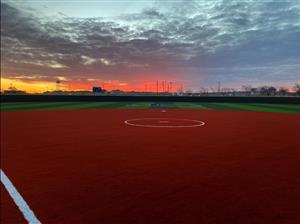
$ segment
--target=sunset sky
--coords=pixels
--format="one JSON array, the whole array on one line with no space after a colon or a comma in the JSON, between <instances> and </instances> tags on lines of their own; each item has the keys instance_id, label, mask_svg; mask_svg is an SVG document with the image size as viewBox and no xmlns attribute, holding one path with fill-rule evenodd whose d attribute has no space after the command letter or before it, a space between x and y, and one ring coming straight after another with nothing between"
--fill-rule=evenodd
<instances>
[{"instance_id":1,"label":"sunset sky","mask_svg":"<svg viewBox=\"0 0 300 224\"><path fill-rule=\"evenodd\" d=\"M11 85L29 92L39 92L55 89L55 81L60 78L62 88L72 90L91 90L93 85L99 85L109 90L114 89L144 91L156 91L156 80L172 82L174 91L182 86L186 89L198 90L202 87L216 89L219 81L223 87L235 88L245 85L259 86L264 85L284 86L288 87L300 82L300 1L256 1L252 0L236 1L217 0L213 1L196 1L178 0L174 1L142 0L88 1L76 0L2 0L1 8L1 90L6 89Z\"/></svg>"}]
</instances>

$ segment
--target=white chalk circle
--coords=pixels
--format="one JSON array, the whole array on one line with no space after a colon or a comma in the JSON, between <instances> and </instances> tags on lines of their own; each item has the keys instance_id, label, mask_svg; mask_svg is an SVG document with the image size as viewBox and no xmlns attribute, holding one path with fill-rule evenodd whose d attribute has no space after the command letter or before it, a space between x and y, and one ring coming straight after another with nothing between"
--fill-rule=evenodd
<instances>
[{"instance_id":1,"label":"white chalk circle","mask_svg":"<svg viewBox=\"0 0 300 224\"><path fill-rule=\"evenodd\" d=\"M168 118L139 118L135 119L128 119L123 122L127 125L139 127L143 127L160 128L185 128L198 127L202 126L206 123L205 122L197 120L188 119Z\"/></svg>"}]
</instances>

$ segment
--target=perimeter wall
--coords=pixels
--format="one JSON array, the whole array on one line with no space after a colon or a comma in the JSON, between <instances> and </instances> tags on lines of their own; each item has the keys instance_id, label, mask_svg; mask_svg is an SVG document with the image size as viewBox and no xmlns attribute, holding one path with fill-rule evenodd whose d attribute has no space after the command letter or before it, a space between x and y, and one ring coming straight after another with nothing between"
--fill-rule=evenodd
<instances>
[{"instance_id":1,"label":"perimeter wall","mask_svg":"<svg viewBox=\"0 0 300 224\"><path fill-rule=\"evenodd\" d=\"M89 95L85 96L67 95L1 95L1 102L73 102L84 101L88 102L127 101L134 101L139 102L143 101L150 102L200 102L207 103L211 102L230 103L254 103L287 104L300 104L300 97L219 97L197 96L123 96L101 95Z\"/></svg>"}]
</instances>

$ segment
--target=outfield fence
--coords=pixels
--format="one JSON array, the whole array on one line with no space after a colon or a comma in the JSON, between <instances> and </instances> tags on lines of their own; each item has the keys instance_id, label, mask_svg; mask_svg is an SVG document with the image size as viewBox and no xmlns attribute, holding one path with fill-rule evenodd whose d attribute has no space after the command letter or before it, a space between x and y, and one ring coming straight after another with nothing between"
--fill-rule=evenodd
<instances>
[{"instance_id":1,"label":"outfield fence","mask_svg":"<svg viewBox=\"0 0 300 224\"><path fill-rule=\"evenodd\" d=\"M76 102L80 101L91 102L105 102L109 101L113 102L120 101L133 101L140 102L144 101L149 102L199 102L208 103L212 102L229 103L259 103L282 104L300 104L300 97L238 97L230 96L232 97L224 96L217 97L203 96L127 96L97 95L83 95L79 96L73 95L1 95L1 102Z\"/></svg>"}]
</instances>

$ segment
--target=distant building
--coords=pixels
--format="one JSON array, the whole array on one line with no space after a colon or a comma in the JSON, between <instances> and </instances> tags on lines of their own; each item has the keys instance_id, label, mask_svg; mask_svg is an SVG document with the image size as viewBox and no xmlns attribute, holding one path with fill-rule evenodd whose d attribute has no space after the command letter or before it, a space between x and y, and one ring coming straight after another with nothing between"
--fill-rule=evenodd
<instances>
[{"instance_id":1,"label":"distant building","mask_svg":"<svg viewBox=\"0 0 300 224\"><path fill-rule=\"evenodd\" d=\"M5 95L23 95L27 93L25 91L19 90L12 85L11 83L10 86L8 89L9 90L4 90L3 93Z\"/></svg>"},{"instance_id":2,"label":"distant building","mask_svg":"<svg viewBox=\"0 0 300 224\"><path fill-rule=\"evenodd\" d=\"M4 90L3 94L6 95L22 95L26 94L26 92L21 90L14 90L10 89L12 90Z\"/></svg>"},{"instance_id":3,"label":"distant building","mask_svg":"<svg viewBox=\"0 0 300 224\"><path fill-rule=\"evenodd\" d=\"M92 92L95 93L102 93L103 91L103 89L101 87L97 86L93 86L92 88Z\"/></svg>"},{"instance_id":4,"label":"distant building","mask_svg":"<svg viewBox=\"0 0 300 224\"><path fill-rule=\"evenodd\" d=\"M73 96L80 95L90 95L94 94L90 91L47 91L42 94L47 95L75 95Z\"/></svg>"},{"instance_id":5,"label":"distant building","mask_svg":"<svg viewBox=\"0 0 300 224\"><path fill-rule=\"evenodd\" d=\"M110 93L110 94L115 95L123 95L127 93L118 89L115 90L111 90Z\"/></svg>"}]
</instances>

